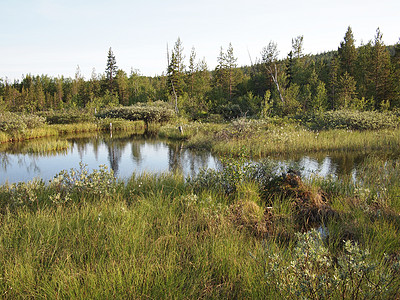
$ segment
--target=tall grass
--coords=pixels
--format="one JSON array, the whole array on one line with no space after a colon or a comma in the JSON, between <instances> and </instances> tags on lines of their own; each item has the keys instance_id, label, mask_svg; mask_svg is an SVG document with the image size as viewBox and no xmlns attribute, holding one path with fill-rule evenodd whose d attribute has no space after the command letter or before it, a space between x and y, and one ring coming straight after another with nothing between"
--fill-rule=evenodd
<instances>
[{"instance_id":1,"label":"tall grass","mask_svg":"<svg viewBox=\"0 0 400 300\"><path fill-rule=\"evenodd\" d=\"M2 226L0 230L1 273L0 288L3 298L27 297L52 298L86 297L103 298L139 298L143 297L160 298L243 297L247 298L257 294L265 296L267 286L256 284L263 276L262 267L250 260L234 259L240 257L247 257L249 248L256 252L255 240L238 231L214 209L211 202L194 197L185 186L183 178L169 175L158 177L146 175L132 178L124 190L109 198L88 202L82 197L70 205L29 210L22 208L2 215Z\"/></svg>"}]
</instances>

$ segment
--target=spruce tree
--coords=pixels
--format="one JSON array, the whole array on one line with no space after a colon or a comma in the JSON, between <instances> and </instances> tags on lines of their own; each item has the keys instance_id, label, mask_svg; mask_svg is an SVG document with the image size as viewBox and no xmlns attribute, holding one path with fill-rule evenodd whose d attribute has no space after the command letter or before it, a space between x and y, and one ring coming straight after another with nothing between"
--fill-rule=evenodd
<instances>
[{"instance_id":1,"label":"spruce tree","mask_svg":"<svg viewBox=\"0 0 400 300\"><path fill-rule=\"evenodd\" d=\"M379 109L382 101L390 100L390 96L391 92L390 87L390 55L386 47L383 42L382 37L379 27L376 31L376 35L374 41L372 49L372 53L371 66L369 77L371 87L374 100L375 109Z\"/></svg>"},{"instance_id":2,"label":"spruce tree","mask_svg":"<svg viewBox=\"0 0 400 300\"><path fill-rule=\"evenodd\" d=\"M169 62L167 71L169 80L169 92L171 95L176 94L177 98L178 97L182 96L184 91L184 74L185 68L184 61L185 57L183 53L184 48L181 41L179 37L178 37L173 50L171 54L171 59L168 58ZM169 58L169 52L168 55Z\"/></svg>"},{"instance_id":3,"label":"spruce tree","mask_svg":"<svg viewBox=\"0 0 400 300\"><path fill-rule=\"evenodd\" d=\"M233 89L236 84L237 75L236 73L237 63L237 58L234 56L232 44L230 43L225 56L225 64L227 68L228 74L228 88L229 100L233 99L232 98L233 93Z\"/></svg>"},{"instance_id":4,"label":"spruce tree","mask_svg":"<svg viewBox=\"0 0 400 300\"><path fill-rule=\"evenodd\" d=\"M195 78L196 68L196 62L195 64L196 54L195 49L193 46L192 48L189 60L188 73L189 93L190 97L193 97L194 91Z\"/></svg>"},{"instance_id":5,"label":"spruce tree","mask_svg":"<svg viewBox=\"0 0 400 300\"><path fill-rule=\"evenodd\" d=\"M349 75L354 77L355 65L355 64L357 57L357 51L355 46L355 42L352 31L351 27L349 26L346 32L344 39L345 40L340 43L340 47L338 49L341 70L340 74L344 74L346 71Z\"/></svg>"},{"instance_id":6,"label":"spruce tree","mask_svg":"<svg viewBox=\"0 0 400 300\"><path fill-rule=\"evenodd\" d=\"M114 78L115 78L117 74L118 68L116 64L116 60L111 48L110 46L108 53L106 69L106 79L107 79L110 92L112 93L112 92L114 88Z\"/></svg>"}]
</instances>

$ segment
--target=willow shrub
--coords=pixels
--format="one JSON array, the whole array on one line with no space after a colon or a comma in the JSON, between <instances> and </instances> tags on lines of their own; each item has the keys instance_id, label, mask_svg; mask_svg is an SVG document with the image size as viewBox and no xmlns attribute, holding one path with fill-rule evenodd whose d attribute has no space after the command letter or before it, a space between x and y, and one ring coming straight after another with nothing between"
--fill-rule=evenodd
<instances>
[{"instance_id":1,"label":"willow shrub","mask_svg":"<svg viewBox=\"0 0 400 300\"><path fill-rule=\"evenodd\" d=\"M94 122L95 118L93 114L91 114L87 111L80 109L70 109L66 110L46 111L39 112L36 114L46 119L47 124L71 124L75 123Z\"/></svg>"},{"instance_id":2,"label":"willow shrub","mask_svg":"<svg viewBox=\"0 0 400 300\"><path fill-rule=\"evenodd\" d=\"M2 112L0 115L0 131L6 132L11 134L15 132L19 132L20 133L25 131L25 130L39 127L43 127L45 124L45 118L36 115L30 114L21 114L9 112Z\"/></svg>"},{"instance_id":3,"label":"willow shrub","mask_svg":"<svg viewBox=\"0 0 400 300\"><path fill-rule=\"evenodd\" d=\"M362 299L371 299L375 298L386 299L394 299L399 296L399 287L400 281L398 275L400 264L398 260L390 264L386 256L379 259L374 258L367 249L363 249L357 242L344 241L343 252L334 257L328 252L320 233L316 229L305 233L297 233L297 243L292 252L288 257L276 251L272 251L267 246L265 250L265 273L267 284L274 288L288 298L315 299Z\"/></svg>"},{"instance_id":4,"label":"willow shrub","mask_svg":"<svg viewBox=\"0 0 400 300\"><path fill-rule=\"evenodd\" d=\"M309 127L314 130L337 129L364 130L373 130L394 128L398 128L400 123L400 119L396 114L389 112L365 111L337 110L339 111L330 111L303 116L299 116L298 118Z\"/></svg>"},{"instance_id":5,"label":"willow shrub","mask_svg":"<svg viewBox=\"0 0 400 300\"><path fill-rule=\"evenodd\" d=\"M150 123L166 123L170 121L175 117L175 113L173 109L171 109L167 103L160 101L148 104L142 103L138 103L134 105L130 106L120 107L108 109L96 115L97 117L102 118L119 118L134 121L143 120L147 126Z\"/></svg>"}]
</instances>

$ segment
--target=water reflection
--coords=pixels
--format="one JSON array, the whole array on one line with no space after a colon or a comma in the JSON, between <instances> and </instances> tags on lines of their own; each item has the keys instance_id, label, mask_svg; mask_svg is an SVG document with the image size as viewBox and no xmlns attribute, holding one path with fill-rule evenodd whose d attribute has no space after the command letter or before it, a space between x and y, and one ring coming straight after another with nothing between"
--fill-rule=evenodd
<instances>
[{"instance_id":1,"label":"water reflection","mask_svg":"<svg viewBox=\"0 0 400 300\"><path fill-rule=\"evenodd\" d=\"M112 169L119 178L129 178L133 172L141 173L145 172L158 173L168 171L180 172L186 175L192 175L201 168L215 168L217 164L217 159L207 152L199 152L187 149L180 143L168 143L159 139L149 138L145 139L140 136L114 133L113 136L100 134L67 136L63 138L70 144L69 149L60 153L49 153L33 154L24 152L27 142L4 145L0 153L1 164L0 183L26 181L38 177L48 180L62 170L79 167L80 161L88 165L88 169L96 169L101 165L105 165ZM46 143L47 139L42 141Z\"/></svg>"},{"instance_id":2,"label":"water reflection","mask_svg":"<svg viewBox=\"0 0 400 300\"><path fill-rule=\"evenodd\" d=\"M112 169L119 178L129 178L133 172L140 173L145 172L158 173L168 171L180 172L187 176L195 174L200 168L216 168L220 162L208 152L200 152L187 149L183 142L173 143L154 138L144 138L140 136L125 133L119 134L114 132L113 136L97 133L66 136L62 139L68 142L69 146L67 150L37 154L27 153L26 149L32 149L32 143L54 143L55 139L42 139L28 142L4 144L0 145L0 183L26 181L38 177L48 180L62 170L68 170L72 168L79 168L80 161L88 165L88 169L96 169L101 165L105 165ZM283 170L292 167L302 171L303 175L308 176L315 174L322 176L332 175L337 176L355 176L357 168L361 166L370 153L337 151L337 152L314 153L306 155L296 154L285 156L270 157L270 159L278 161ZM389 154L385 153L373 153L387 159Z\"/></svg>"},{"instance_id":3,"label":"water reflection","mask_svg":"<svg viewBox=\"0 0 400 300\"><path fill-rule=\"evenodd\" d=\"M291 156L285 155L269 157L272 159L280 161L283 168L291 167L301 171L304 176L310 176L314 174L325 177L329 175L334 175L339 177L352 175L358 167L360 167L368 156L372 154L372 153L350 151L352 152L344 151L334 151L332 152L322 152L310 153L306 155L293 153ZM373 153L375 155L382 155L382 153Z\"/></svg>"}]
</instances>

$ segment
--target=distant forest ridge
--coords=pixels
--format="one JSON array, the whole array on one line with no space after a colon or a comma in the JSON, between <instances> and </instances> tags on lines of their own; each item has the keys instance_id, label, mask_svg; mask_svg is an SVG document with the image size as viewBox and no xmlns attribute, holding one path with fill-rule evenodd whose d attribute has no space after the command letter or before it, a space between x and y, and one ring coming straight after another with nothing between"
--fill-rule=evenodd
<instances>
[{"instance_id":1,"label":"distant forest ridge","mask_svg":"<svg viewBox=\"0 0 400 300\"><path fill-rule=\"evenodd\" d=\"M75 108L99 109L121 105L127 106L140 102L153 102L159 100L171 103L180 114L195 118L212 114L218 114L227 119L244 116L253 117L280 116L344 109L359 110L398 110L400 106L400 41L394 45L384 45L381 31L377 29L374 39L356 48L351 26L348 28L337 50L314 55L305 54L303 50L303 35L292 39L292 49L284 59L278 59L278 45L272 41L261 50L261 58L256 59L250 66L238 67L233 47L230 43L225 49L221 47L216 68L209 71L205 59L197 59L196 49L192 48L189 56L185 56L182 42L179 37L174 46L168 53L167 69L164 75L151 77L142 76L134 70L129 74L118 68L116 59L110 47L105 63L105 72L97 74L94 71L89 79L84 79L78 67L74 78L25 75L21 81L10 82L0 78L0 111L33 112L45 110Z\"/></svg>"}]
</instances>

